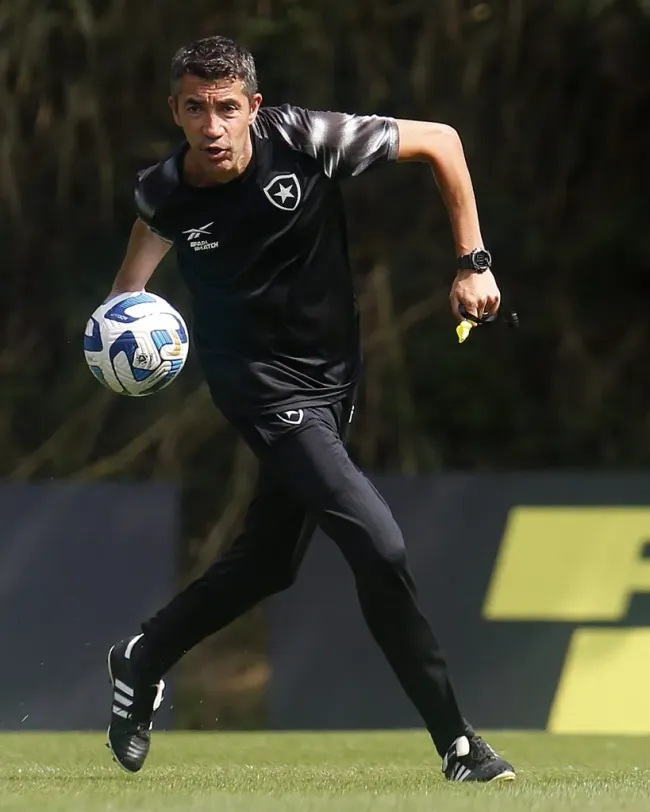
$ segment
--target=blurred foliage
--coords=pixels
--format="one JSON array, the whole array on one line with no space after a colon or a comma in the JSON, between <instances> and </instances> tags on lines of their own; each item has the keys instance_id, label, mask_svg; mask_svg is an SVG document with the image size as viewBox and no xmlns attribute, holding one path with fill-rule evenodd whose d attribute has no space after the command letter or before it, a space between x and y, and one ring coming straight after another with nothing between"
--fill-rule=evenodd
<instances>
[{"instance_id":1,"label":"blurred foliage","mask_svg":"<svg viewBox=\"0 0 650 812\"><path fill-rule=\"evenodd\" d=\"M211 407L194 361L174 386L150 399L132 401L103 392L85 368L80 344L85 321L111 286L133 218L131 191L134 171L162 156L179 139L166 106L168 66L173 50L188 39L219 32L246 42L256 55L265 101L444 121L459 129L474 178L486 241L493 252L504 300L521 314L521 331L481 327L462 348L456 342L447 299L454 266L450 228L431 173L422 165L389 167L347 184L354 264L363 314L367 369L351 449L365 467L411 473L449 468L636 467L647 464L650 452L648 333L644 294L650 259L647 231L648 132L650 128L650 3L646 0L354 0L237 0L143 3L124 0L1 0L0 15L0 234L3 239L0 363L0 475L17 480L63 477L173 480L183 491L185 580L200 571L238 529L255 481L255 461ZM260 701L238 714L240 686L262 686L265 672L260 652L261 619L255 612L225 633L231 656L212 661L207 676L193 653L182 678L197 691L212 692L203 724L231 709L225 725L252 724L264 714ZM170 256L150 287L185 309L187 300ZM186 724L199 724L195 705L182 712Z\"/></svg>"}]
</instances>

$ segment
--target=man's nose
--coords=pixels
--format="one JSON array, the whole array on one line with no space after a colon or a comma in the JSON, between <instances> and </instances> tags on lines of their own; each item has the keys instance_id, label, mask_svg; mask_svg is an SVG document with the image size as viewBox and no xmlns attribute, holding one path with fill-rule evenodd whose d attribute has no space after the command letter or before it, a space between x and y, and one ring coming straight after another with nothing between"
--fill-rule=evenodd
<instances>
[{"instance_id":1,"label":"man's nose","mask_svg":"<svg viewBox=\"0 0 650 812\"><path fill-rule=\"evenodd\" d=\"M211 113L207 118L204 127L204 135L209 138L216 139L223 135L225 131L225 128L222 121L218 115Z\"/></svg>"}]
</instances>

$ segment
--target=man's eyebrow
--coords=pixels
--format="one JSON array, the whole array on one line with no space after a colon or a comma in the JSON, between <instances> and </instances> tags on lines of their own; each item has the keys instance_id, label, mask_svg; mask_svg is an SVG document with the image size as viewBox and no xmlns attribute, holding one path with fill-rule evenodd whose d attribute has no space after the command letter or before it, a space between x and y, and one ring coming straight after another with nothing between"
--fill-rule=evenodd
<instances>
[{"instance_id":1,"label":"man's eyebrow","mask_svg":"<svg viewBox=\"0 0 650 812\"><path fill-rule=\"evenodd\" d=\"M227 97L225 98L216 100L214 104L220 105L233 104L240 107L240 103L238 99L234 97ZM199 98L200 97L188 96L184 101L184 105L193 104L204 104L206 103L205 99Z\"/></svg>"}]
</instances>

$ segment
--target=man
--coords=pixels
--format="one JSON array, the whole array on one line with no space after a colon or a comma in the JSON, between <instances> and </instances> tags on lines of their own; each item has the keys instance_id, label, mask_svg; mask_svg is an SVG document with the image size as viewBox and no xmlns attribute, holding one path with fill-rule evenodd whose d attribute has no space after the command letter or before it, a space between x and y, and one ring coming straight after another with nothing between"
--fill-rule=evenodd
<instances>
[{"instance_id":1,"label":"man","mask_svg":"<svg viewBox=\"0 0 650 812\"><path fill-rule=\"evenodd\" d=\"M450 294L454 313L462 304L471 315L494 314L499 306L499 293L481 237L472 186L459 139L453 128L439 124L311 111L292 106L262 108L253 57L226 37L210 37L180 49L173 59L170 106L186 140L167 158L138 174L135 193L138 217L111 293L143 290L172 243L176 247L178 264L192 296L194 345L215 403L260 459L259 484L241 535L217 562L141 627L143 633L114 645L108 654L113 690L109 743L116 760L128 771L138 772L148 755L153 716L162 699L163 675L194 645L223 627L264 598L292 584L316 524L335 542L353 570L361 608L368 627L430 732L447 779L483 781L514 778L514 770L478 737L460 713L440 647L419 607L401 533L384 500L348 457L344 443L360 372L358 316L349 266L345 220L338 181L392 161L424 161L430 163L451 218L459 269Z\"/></svg>"}]
</instances>

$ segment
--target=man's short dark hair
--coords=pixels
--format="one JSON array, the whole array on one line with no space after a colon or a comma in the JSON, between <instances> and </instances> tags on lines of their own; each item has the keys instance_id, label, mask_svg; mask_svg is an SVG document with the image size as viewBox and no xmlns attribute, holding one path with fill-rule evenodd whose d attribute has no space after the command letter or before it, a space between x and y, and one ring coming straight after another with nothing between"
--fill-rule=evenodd
<instances>
[{"instance_id":1,"label":"man's short dark hair","mask_svg":"<svg viewBox=\"0 0 650 812\"><path fill-rule=\"evenodd\" d=\"M177 95L182 77L189 74L203 79L212 80L227 78L242 81L244 92L250 97L257 92L257 79L255 63L252 54L232 40L222 36L211 36L193 42L180 48L173 57L171 68L171 95Z\"/></svg>"}]
</instances>

